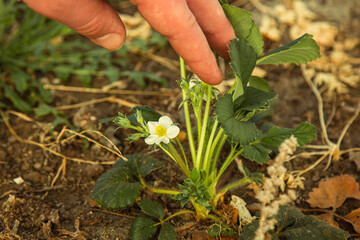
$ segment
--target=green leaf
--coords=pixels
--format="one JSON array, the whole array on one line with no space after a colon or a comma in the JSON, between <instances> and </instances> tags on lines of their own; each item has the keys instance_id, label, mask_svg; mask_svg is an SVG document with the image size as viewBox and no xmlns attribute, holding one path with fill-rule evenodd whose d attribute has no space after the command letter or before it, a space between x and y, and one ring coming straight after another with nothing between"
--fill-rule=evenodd
<instances>
[{"instance_id":1,"label":"green leaf","mask_svg":"<svg viewBox=\"0 0 360 240\"><path fill-rule=\"evenodd\" d=\"M335 228L320 220L312 216L306 216L301 218L293 225L284 231L283 235L286 236L286 239L291 240L316 239L319 240L343 240L348 238L348 234L339 229Z\"/></svg>"},{"instance_id":2,"label":"green leaf","mask_svg":"<svg viewBox=\"0 0 360 240\"><path fill-rule=\"evenodd\" d=\"M129 168L122 166L113 168L108 172L101 176L96 183L93 191L91 194L91 198L97 203L101 206L107 209L119 209L127 207L133 204L139 195L140 187L140 183L135 181L132 176L130 172Z\"/></svg>"},{"instance_id":3,"label":"green leaf","mask_svg":"<svg viewBox=\"0 0 360 240\"><path fill-rule=\"evenodd\" d=\"M283 141L291 137L291 135L292 135L297 138L297 141L300 147L301 146L311 142L311 140L315 139L317 135L316 128L312 125L310 123L304 122L300 124L300 125L293 129L285 128L273 127L266 136L260 139L260 142L272 146L276 146L274 147L280 146Z\"/></svg>"},{"instance_id":4,"label":"green leaf","mask_svg":"<svg viewBox=\"0 0 360 240\"><path fill-rule=\"evenodd\" d=\"M250 77L256 64L257 56L252 47L248 44L247 44L245 40L241 39L235 39L230 41L231 44L229 45L230 51L229 50L231 61L231 66L235 73L239 78L241 81L243 89L244 87L244 92ZM233 97L236 99L237 97L238 96Z\"/></svg>"},{"instance_id":5,"label":"green leaf","mask_svg":"<svg viewBox=\"0 0 360 240\"><path fill-rule=\"evenodd\" d=\"M5 97L9 98L16 108L20 111L26 113L28 113L32 111L32 109L31 105L26 102L15 92L5 85L4 86L4 93Z\"/></svg>"},{"instance_id":6,"label":"green leaf","mask_svg":"<svg viewBox=\"0 0 360 240\"><path fill-rule=\"evenodd\" d=\"M257 229L259 228L259 220L256 220L246 225L241 232L240 239L238 240L246 240L255 239Z\"/></svg>"},{"instance_id":7,"label":"green leaf","mask_svg":"<svg viewBox=\"0 0 360 240\"><path fill-rule=\"evenodd\" d=\"M149 106L137 106L130 109L136 112L136 110L140 111L145 122L152 121L158 121L159 119L162 115ZM138 123L136 119L135 114L133 114L127 117L133 123Z\"/></svg>"},{"instance_id":8,"label":"green leaf","mask_svg":"<svg viewBox=\"0 0 360 240\"><path fill-rule=\"evenodd\" d=\"M303 240L305 239L328 240L328 239L335 240L345 240L349 235L345 232L330 225L312 216L306 216L294 206L290 205L284 205L280 207L278 214L274 217L277 221L274 231L269 231L269 233L272 237L271 239ZM259 220L257 220L245 226L241 233L240 240L254 239L255 235L259 225Z\"/></svg>"},{"instance_id":9,"label":"green leaf","mask_svg":"<svg viewBox=\"0 0 360 240\"><path fill-rule=\"evenodd\" d=\"M108 78L111 83L113 83L117 81L119 77L119 72L118 68L112 67L107 68L106 70L102 71L102 75L103 74Z\"/></svg>"},{"instance_id":10,"label":"green leaf","mask_svg":"<svg viewBox=\"0 0 360 240\"><path fill-rule=\"evenodd\" d=\"M221 224L214 224L206 230L207 233L211 239L221 239L227 237L238 237L238 234L234 229L226 227L225 225ZM229 238L232 239L234 238Z\"/></svg>"},{"instance_id":11,"label":"green leaf","mask_svg":"<svg viewBox=\"0 0 360 240\"><path fill-rule=\"evenodd\" d=\"M117 117L107 117L109 118L104 118L99 120L99 124L100 123L102 124L107 123L111 121L115 121L113 120Z\"/></svg>"},{"instance_id":12,"label":"green leaf","mask_svg":"<svg viewBox=\"0 0 360 240\"><path fill-rule=\"evenodd\" d=\"M11 78L15 80L15 86L17 91L21 94L23 94L29 87L28 80L30 79L30 75L25 72L21 71L17 71L17 72L11 74Z\"/></svg>"},{"instance_id":13,"label":"green leaf","mask_svg":"<svg viewBox=\"0 0 360 240\"><path fill-rule=\"evenodd\" d=\"M165 213L164 209L161 205L146 198L142 198L140 202L140 207L144 213L152 217L158 218L160 221L164 219Z\"/></svg>"},{"instance_id":14,"label":"green leaf","mask_svg":"<svg viewBox=\"0 0 360 240\"><path fill-rule=\"evenodd\" d=\"M157 226L154 226L155 222L146 216L141 215L136 217L132 224L130 231L130 239L133 240L150 240L155 234L157 230Z\"/></svg>"},{"instance_id":15,"label":"green leaf","mask_svg":"<svg viewBox=\"0 0 360 240\"><path fill-rule=\"evenodd\" d=\"M164 223L161 228L160 233L158 239L159 240L176 240L178 235L173 226L167 223Z\"/></svg>"},{"instance_id":16,"label":"green leaf","mask_svg":"<svg viewBox=\"0 0 360 240\"><path fill-rule=\"evenodd\" d=\"M264 79L260 77L255 76L251 76L249 80L249 86L256 88L263 91L268 92L271 90L271 87L268 82Z\"/></svg>"},{"instance_id":17,"label":"green leaf","mask_svg":"<svg viewBox=\"0 0 360 240\"><path fill-rule=\"evenodd\" d=\"M219 2L221 5L228 4L229 4L227 0L219 0Z\"/></svg>"},{"instance_id":18,"label":"green leaf","mask_svg":"<svg viewBox=\"0 0 360 240\"><path fill-rule=\"evenodd\" d=\"M251 45L258 57L263 51L263 44L264 46L263 38L261 34L252 17L252 14L243 9L233 6L226 5L222 5L222 6L225 13L227 17L231 23L233 27L237 38L246 40L247 43Z\"/></svg>"},{"instance_id":19,"label":"green leaf","mask_svg":"<svg viewBox=\"0 0 360 240\"><path fill-rule=\"evenodd\" d=\"M210 195L208 191L209 187L205 184L206 176L206 172L202 170L200 172L196 169L192 170L192 174L191 178L184 179L184 185L179 185L179 187L182 191L182 192L174 196L172 199L181 201L181 205L183 206L185 205L187 201L192 200L190 199L195 200L195 202L204 207L208 210L212 210L213 206L209 204L210 199Z\"/></svg>"},{"instance_id":20,"label":"green leaf","mask_svg":"<svg viewBox=\"0 0 360 240\"><path fill-rule=\"evenodd\" d=\"M135 141L141 138L144 138L148 136L148 134L144 133L136 133L132 134L129 134L127 138L125 139L131 142Z\"/></svg>"},{"instance_id":21,"label":"green leaf","mask_svg":"<svg viewBox=\"0 0 360 240\"><path fill-rule=\"evenodd\" d=\"M197 183L201 178L200 171L198 169L194 168L190 173L190 180L195 183Z\"/></svg>"},{"instance_id":22,"label":"green leaf","mask_svg":"<svg viewBox=\"0 0 360 240\"><path fill-rule=\"evenodd\" d=\"M231 118L228 120L223 124L222 124L225 134L231 137L232 141L237 142L238 142L243 145L251 143L258 139L261 135L261 133L256 127L254 123L241 121L234 118Z\"/></svg>"},{"instance_id":23,"label":"green leaf","mask_svg":"<svg viewBox=\"0 0 360 240\"><path fill-rule=\"evenodd\" d=\"M40 82L36 80L32 80L31 83L32 85L36 87L36 88L39 92L41 99L41 101L43 101L47 103L50 103L52 100L52 95L50 91L44 88L44 87Z\"/></svg>"},{"instance_id":24,"label":"green leaf","mask_svg":"<svg viewBox=\"0 0 360 240\"><path fill-rule=\"evenodd\" d=\"M245 145L243 146L244 150L242 154L241 155L250 160L255 161L260 164L267 162L270 159L269 154L271 151L271 150L265 147L258 143L259 144L251 145Z\"/></svg>"},{"instance_id":25,"label":"green leaf","mask_svg":"<svg viewBox=\"0 0 360 240\"><path fill-rule=\"evenodd\" d=\"M166 87L168 86L168 82L164 78L160 77L157 75L153 73L149 72L142 73L145 75L143 76L149 79L159 83L163 86Z\"/></svg>"},{"instance_id":26,"label":"green leaf","mask_svg":"<svg viewBox=\"0 0 360 240\"><path fill-rule=\"evenodd\" d=\"M135 71L122 71L120 74L120 76L125 76L130 78L134 80L136 84L142 88L145 88L146 86L145 78L144 73Z\"/></svg>"},{"instance_id":27,"label":"green leaf","mask_svg":"<svg viewBox=\"0 0 360 240\"><path fill-rule=\"evenodd\" d=\"M235 108L231 95L225 94L224 96L220 97L218 101L215 105L216 109L216 114L219 122L222 126L226 135L230 136L234 142L238 142L242 144L248 144L254 141L260 137L261 133L256 127L253 123L239 120L240 119L236 119L235 112ZM241 101L237 104L241 106Z\"/></svg>"},{"instance_id":28,"label":"green leaf","mask_svg":"<svg viewBox=\"0 0 360 240\"><path fill-rule=\"evenodd\" d=\"M43 103L41 104L40 104L38 108L35 111L35 115L39 117L42 116L43 116L50 114L54 114L52 115L56 116L58 115L58 111L55 108L48 105L44 103Z\"/></svg>"},{"instance_id":29,"label":"green leaf","mask_svg":"<svg viewBox=\"0 0 360 240\"><path fill-rule=\"evenodd\" d=\"M62 65L58 65L60 66L55 66L53 67L53 71L54 71L56 76L63 81L67 81L70 75L73 70L73 68L72 66Z\"/></svg>"},{"instance_id":30,"label":"green leaf","mask_svg":"<svg viewBox=\"0 0 360 240\"><path fill-rule=\"evenodd\" d=\"M146 176L151 172L162 167L163 165L159 160L152 158L149 157L143 154L133 154L129 155L125 155L125 158L129 161L124 161L123 159L119 159L114 165L113 168L123 166L127 167L132 174L137 177L142 176L140 177L144 177Z\"/></svg>"},{"instance_id":31,"label":"green leaf","mask_svg":"<svg viewBox=\"0 0 360 240\"><path fill-rule=\"evenodd\" d=\"M320 57L320 49L316 42L312 39L312 35L308 34L304 34L303 36L291 42L264 55L257 60L257 64L273 64L275 65L287 63L291 63L300 64L300 63L305 64L316 59Z\"/></svg>"},{"instance_id":32,"label":"green leaf","mask_svg":"<svg viewBox=\"0 0 360 240\"><path fill-rule=\"evenodd\" d=\"M263 91L256 88L250 87L248 87L246 92L244 94L234 101L234 103L236 111L242 110L251 111L267 107L268 105L268 101L272 99L277 95L276 93L268 92Z\"/></svg>"},{"instance_id":33,"label":"green leaf","mask_svg":"<svg viewBox=\"0 0 360 240\"><path fill-rule=\"evenodd\" d=\"M70 127L71 127L71 125L69 121L65 118L63 117L57 116L53 122L52 123L52 129L53 129L59 125L62 124L64 124Z\"/></svg>"},{"instance_id":34,"label":"green leaf","mask_svg":"<svg viewBox=\"0 0 360 240\"><path fill-rule=\"evenodd\" d=\"M216 109L217 121L218 119L219 123L225 123L226 121L234 116L234 108L232 98L230 94L226 94L221 97L219 97L218 101L215 105Z\"/></svg>"}]
</instances>

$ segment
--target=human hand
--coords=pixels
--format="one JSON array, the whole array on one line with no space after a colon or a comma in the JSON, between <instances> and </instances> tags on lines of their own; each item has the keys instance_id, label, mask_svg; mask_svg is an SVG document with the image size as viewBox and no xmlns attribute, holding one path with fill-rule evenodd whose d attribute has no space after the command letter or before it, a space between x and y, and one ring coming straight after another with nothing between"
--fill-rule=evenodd
<instances>
[{"instance_id":1,"label":"human hand","mask_svg":"<svg viewBox=\"0 0 360 240\"><path fill-rule=\"evenodd\" d=\"M209 46L209 43L219 55L226 58L228 57L227 46L235 36L234 32L221 7L217 0L130 0L135 4L142 15L157 32L167 37L174 50L181 56L192 70L200 79L209 84L219 84L222 80L222 75L217 65L216 60ZM110 50L115 50L121 47L125 41L126 31L124 26L115 10L105 0L23 0L27 5L35 11L41 14L64 24L72 28L79 33L87 37L98 45Z\"/></svg>"}]
</instances>

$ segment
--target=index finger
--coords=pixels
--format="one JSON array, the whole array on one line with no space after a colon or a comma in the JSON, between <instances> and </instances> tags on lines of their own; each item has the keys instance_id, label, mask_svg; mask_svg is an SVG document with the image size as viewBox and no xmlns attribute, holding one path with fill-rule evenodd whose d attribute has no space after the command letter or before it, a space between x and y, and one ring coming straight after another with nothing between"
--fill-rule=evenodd
<instances>
[{"instance_id":1,"label":"index finger","mask_svg":"<svg viewBox=\"0 0 360 240\"><path fill-rule=\"evenodd\" d=\"M198 24L195 17L189 8L185 0L132 0L133 3L137 5L139 11L152 27L161 34L167 37L174 50L181 56L192 70L201 80L209 84L219 84L222 80L222 74L218 66L214 55L211 50L206 38L202 30Z\"/></svg>"}]
</instances>

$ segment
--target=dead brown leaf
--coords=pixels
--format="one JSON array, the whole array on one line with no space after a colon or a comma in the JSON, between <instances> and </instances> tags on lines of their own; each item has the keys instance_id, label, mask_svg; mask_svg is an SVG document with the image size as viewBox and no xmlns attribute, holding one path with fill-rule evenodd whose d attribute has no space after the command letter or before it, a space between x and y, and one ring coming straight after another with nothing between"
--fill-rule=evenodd
<instances>
[{"instance_id":1,"label":"dead brown leaf","mask_svg":"<svg viewBox=\"0 0 360 240\"><path fill-rule=\"evenodd\" d=\"M349 222L353 225L355 231L360 234L360 208L359 208L355 210L354 210L345 216L343 217Z\"/></svg>"},{"instance_id":2,"label":"dead brown leaf","mask_svg":"<svg viewBox=\"0 0 360 240\"><path fill-rule=\"evenodd\" d=\"M360 200L360 196L359 185L355 180L355 179L348 175L342 175L330 179L324 182L319 182L318 188L314 188L312 192L309 193L309 198L307 201L311 207L327 208L331 208L334 210L342 205L347 198L354 198Z\"/></svg>"},{"instance_id":3,"label":"dead brown leaf","mask_svg":"<svg viewBox=\"0 0 360 240\"><path fill-rule=\"evenodd\" d=\"M319 215L313 215L313 216L322 221L325 222L330 225L334 227L339 228L339 227L338 223L334 220L333 215L329 212Z\"/></svg>"}]
</instances>

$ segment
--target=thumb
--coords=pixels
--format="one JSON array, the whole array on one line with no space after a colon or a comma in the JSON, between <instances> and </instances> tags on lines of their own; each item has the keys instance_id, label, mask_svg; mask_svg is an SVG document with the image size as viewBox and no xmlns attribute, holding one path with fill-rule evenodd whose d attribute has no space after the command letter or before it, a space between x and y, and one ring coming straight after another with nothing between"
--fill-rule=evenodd
<instances>
[{"instance_id":1,"label":"thumb","mask_svg":"<svg viewBox=\"0 0 360 240\"><path fill-rule=\"evenodd\" d=\"M79 33L87 37L98 45L110 50L115 50L120 48L124 43L126 35L126 31L124 25L115 10L104 0L75 0L77 1L69 0L23 0L29 7L40 14L57 21L73 29Z\"/></svg>"}]
</instances>

